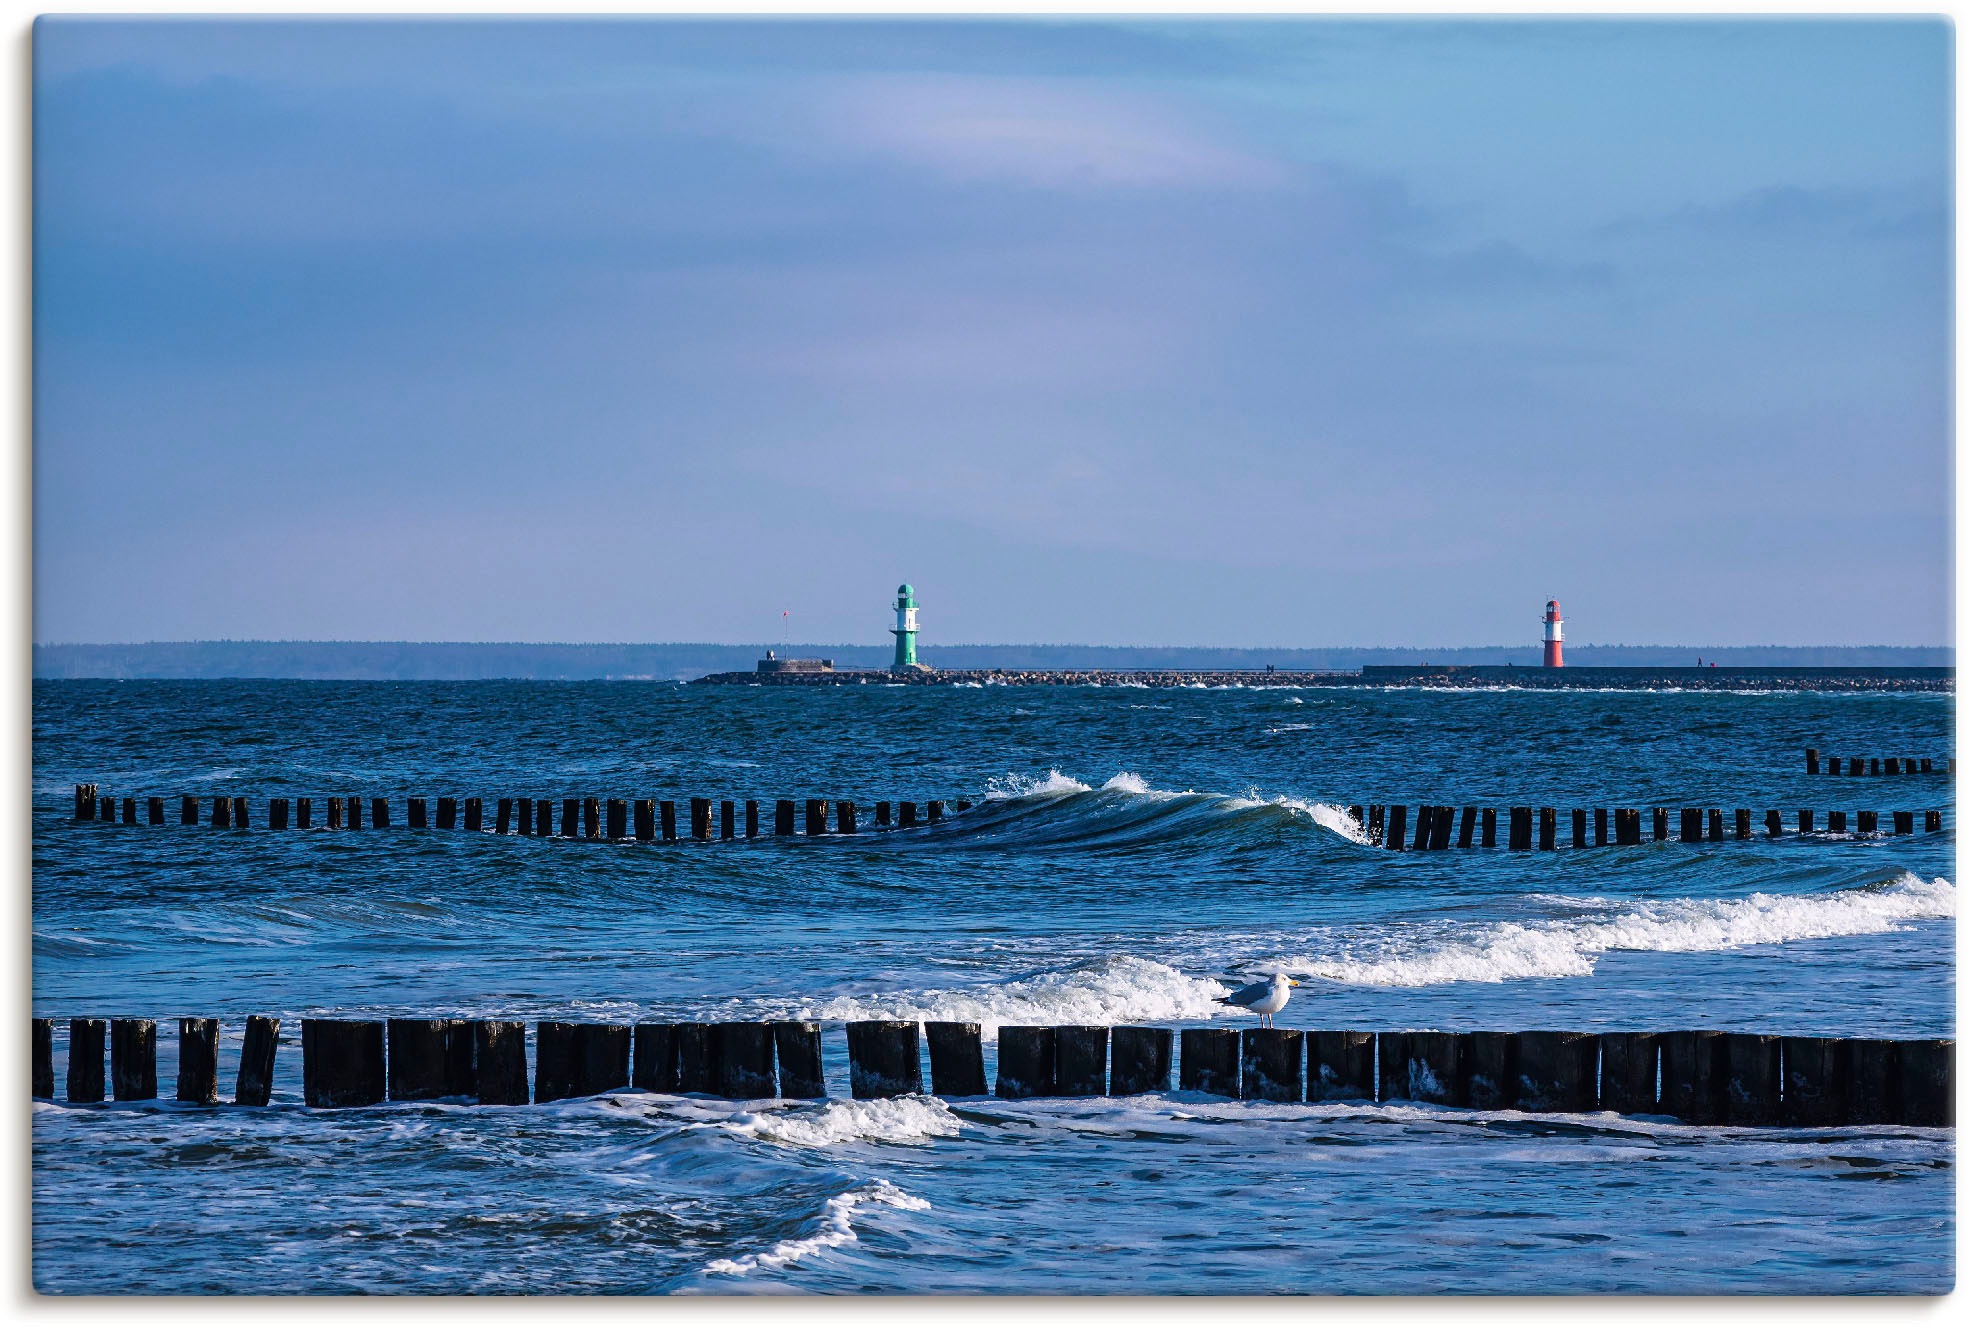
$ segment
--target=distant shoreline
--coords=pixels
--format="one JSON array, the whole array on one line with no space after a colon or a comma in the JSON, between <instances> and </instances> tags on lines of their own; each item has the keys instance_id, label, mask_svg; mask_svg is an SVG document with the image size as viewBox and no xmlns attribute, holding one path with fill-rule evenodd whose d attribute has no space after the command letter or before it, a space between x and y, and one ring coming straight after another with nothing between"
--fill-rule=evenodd
<instances>
[{"instance_id":1,"label":"distant shoreline","mask_svg":"<svg viewBox=\"0 0 1968 1327\"><path fill-rule=\"evenodd\" d=\"M1304 688L1309 687L1428 687L1467 690L1524 689L1545 690L1907 692L1953 692L1953 668L1714 667L1442 667L1393 665L1318 672L1227 670L927 670L899 673L876 670L713 674L695 680L696 684L788 686L937 685Z\"/></svg>"}]
</instances>

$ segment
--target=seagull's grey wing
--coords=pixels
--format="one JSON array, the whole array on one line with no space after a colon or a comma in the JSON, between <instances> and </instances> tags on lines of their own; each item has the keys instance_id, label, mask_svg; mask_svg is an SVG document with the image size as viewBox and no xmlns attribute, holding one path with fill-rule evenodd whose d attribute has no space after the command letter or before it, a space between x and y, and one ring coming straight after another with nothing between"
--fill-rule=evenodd
<instances>
[{"instance_id":1,"label":"seagull's grey wing","mask_svg":"<svg viewBox=\"0 0 1968 1327\"><path fill-rule=\"evenodd\" d=\"M1267 995L1271 989L1270 982L1260 982L1241 987L1225 999L1227 1003L1240 1006L1249 1007Z\"/></svg>"}]
</instances>

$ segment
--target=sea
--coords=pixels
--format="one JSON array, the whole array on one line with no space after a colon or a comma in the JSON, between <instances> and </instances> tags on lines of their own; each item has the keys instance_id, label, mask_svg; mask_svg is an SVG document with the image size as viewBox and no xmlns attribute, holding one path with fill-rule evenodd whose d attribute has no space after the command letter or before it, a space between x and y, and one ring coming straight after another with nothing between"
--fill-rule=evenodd
<instances>
[{"instance_id":1,"label":"sea","mask_svg":"<svg viewBox=\"0 0 1968 1327\"><path fill-rule=\"evenodd\" d=\"M1670 1119L1363 1104L1258 1104L1185 1093L1091 1099L849 1099L843 1021L870 1018L978 1020L990 1069L1001 1024L1251 1025L1220 996L1275 969L1301 981L1279 1024L1310 1029L1673 1030L1920 1037L1955 1034L1955 806L1947 777L1812 778L1803 752L1945 758L1953 751L1953 697L1909 694L969 686L752 687L633 682L37 681L33 697L33 1013L159 1019L159 1085L173 1091L177 1016L221 1019L220 1091L229 1098L247 1015L283 1019L272 1105L261 1109L140 1102L33 1106L32 1282L46 1294L1469 1293L1944 1293L1954 1286L1956 1170L1952 1129L1696 1127ZM299 1018L446 1016L601 1020L822 1019L829 1101L733 1101L635 1091L515 1108L444 1102L314 1111L301 1104ZM405 797L758 798L765 836L730 842L591 842L402 828ZM1558 851L1391 852L1365 843L1344 808L1369 803L1561 807ZM1568 810L1599 807L1752 808L1754 839L1571 849ZM771 838L772 799L875 802L973 799L940 824L847 837ZM1767 809L1816 810L1943 810L1942 834L1764 837ZM170 800L163 828L73 822L75 783ZM255 825L244 831L177 825L178 795L247 797ZM323 829L329 795L394 798L395 828ZM268 797L314 797L315 829L267 830Z\"/></svg>"}]
</instances>

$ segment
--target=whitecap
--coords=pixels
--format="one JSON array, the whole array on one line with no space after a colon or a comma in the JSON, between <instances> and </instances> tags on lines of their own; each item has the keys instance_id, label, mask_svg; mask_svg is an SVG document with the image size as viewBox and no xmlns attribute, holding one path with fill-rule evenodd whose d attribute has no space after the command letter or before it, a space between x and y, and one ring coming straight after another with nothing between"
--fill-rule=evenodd
<instances>
[{"instance_id":1,"label":"whitecap","mask_svg":"<svg viewBox=\"0 0 1968 1327\"><path fill-rule=\"evenodd\" d=\"M816 1232L801 1238L779 1241L766 1251L734 1259L722 1258L707 1264L703 1270L708 1275L744 1276L761 1268L778 1268L833 1247L856 1242L858 1238L852 1225L852 1215L856 1207L869 1202L912 1211L930 1210L928 1201L910 1194L884 1179L877 1178L871 1185L831 1197L824 1203Z\"/></svg>"}]
</instances>

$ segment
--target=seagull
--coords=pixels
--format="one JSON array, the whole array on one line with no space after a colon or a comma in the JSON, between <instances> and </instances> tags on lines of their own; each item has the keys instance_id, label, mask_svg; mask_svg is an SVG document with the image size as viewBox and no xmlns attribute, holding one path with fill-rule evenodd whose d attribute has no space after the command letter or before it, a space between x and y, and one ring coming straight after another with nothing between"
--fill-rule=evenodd
<instances>
[{"instance_id":1,"label":"seagull","mask_svg":"<svg viewBox=\"0 0 1968 1327\"><path fill-rule=\"evenodd\" d=\"M1290 988L1298 986L1298 982L1277 971L1269 979L1245 986L1220 999L1216 1002L1246 1008L1260 1015L1260 1026L1276 1026L1270 1019L1285 1007L1290 998Z\"/></svg>"}]
</instances>

